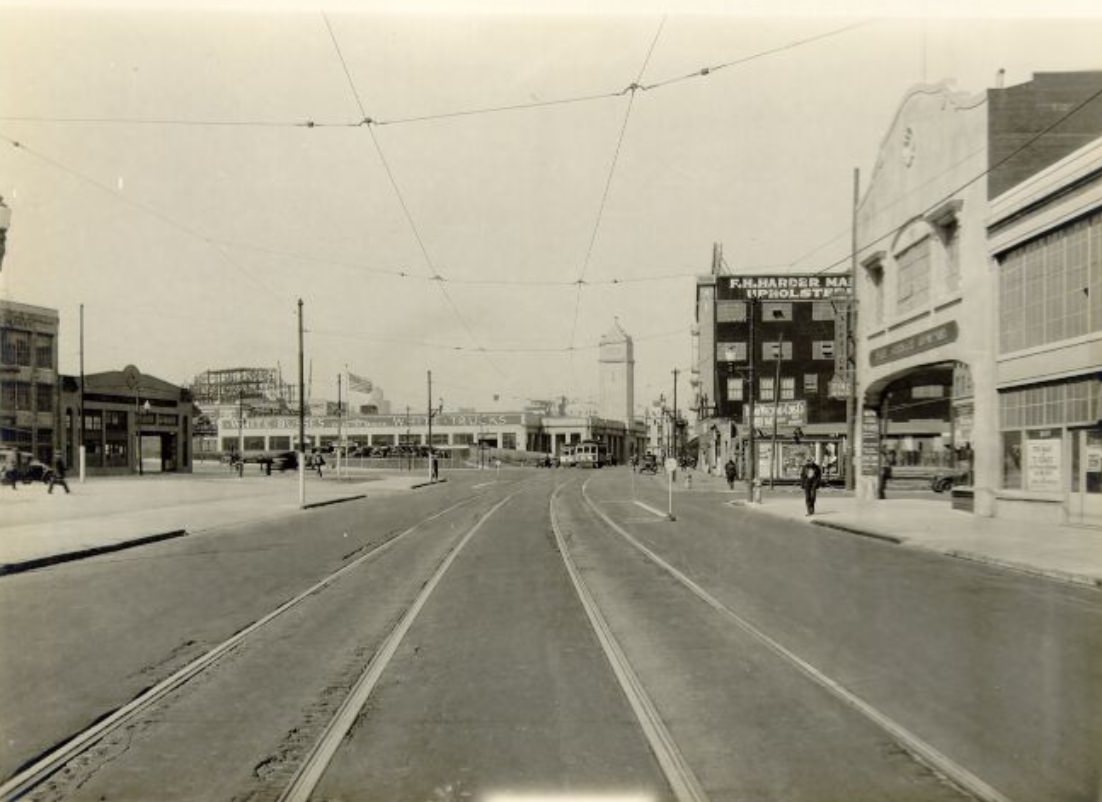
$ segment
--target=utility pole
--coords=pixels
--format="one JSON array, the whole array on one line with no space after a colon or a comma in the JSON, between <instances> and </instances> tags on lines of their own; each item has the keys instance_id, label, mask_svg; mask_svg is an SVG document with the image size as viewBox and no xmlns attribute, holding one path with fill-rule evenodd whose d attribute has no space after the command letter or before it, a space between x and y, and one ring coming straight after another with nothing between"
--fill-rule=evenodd
<instances>
[{"instance_id":1,"label":"utility pole","mask_svg":"<svg viewBox=\"0 0 1102 802\"><path fill-rule=\"evenodd\" d=\"M79 406L79 424L78 428L79 438L78 444L79 464L79 481L83 484L85 480L86 459L84 408L85 391L84 358L84 304L80 303L80 365Z\"/></svg>"},{"instance_id":2,"label":"utility pole","mask_svg":"<svg viewBox=\"0 0 1102 802\"><path fill-rule=\"evenodd\" d=\"M343 444L342 419L342 376L338 372L338 405L337 409L338 425L338 437L336 451L336 467L338 480L341 476L341 455Z\"/></svg>"},{"instance_id":3,"label":"utility pole","mask_svg":"<svg viewBox=\"0 0 1102 802\"><path fill-rule=\"evenodd\" d=\"M427 435L429 478L430 482L434 480L433 472L432 426L433 413L432 402L432 378L431 369L427 373L427 385L428 389L427 400L427 411L428 415L427 422Z\"/></svg>"},{"instance_id":4,"label":"utility pole","mask_svg":"<svg viewBox=\"0 0 1102 802\"><path fill-rule=\"evenodd\" d=\"M298 460L299 478L299 500L300 506L305 506L305 459L306 455L305 432L305 399L303 329L303 302L301 297L298 301L298 356L299 400L299 456Z\"/></svg>"},{"instance_id":5,"label":"utility pole","mask_svg":"<svg viewBox=\"0 0 1102 802\"><path fill-rule=\"evenodd\" d=\"M774 385L772 439L770 467L770 489L773 489L779 461L777 449L778 424L780 395L780 373L783 343L783 331L778 334L777 348L775 356L776 361Z\"/></svg>"},{"instance_id":6,"label":"utility pole","mask_svg":"<svg viewBox=\"0 0 1102 802\"><path fill-rule=\"evenodd\" d=\"M239 478L243 477L244 446L243 439L243 404L244 388L239 386L238 399L238 471Z\"/></svg>"},{"instance_id":7,"label":"utility pole","mask_svg":"<svg viewBox=\"0 0 1102 802\"><path fill-rule=\"evenodd\" d=\"M845 482L847 490L854 490L856 483L856 466L854 458L856 411L856 349L855 330L857 319L856 277L857 273L857 214L859 199L860 169L854 167L851 234L851 255L849 277L849 296L847 300L845 313L846 321L846 336L845 340L847 397L846 404L846 457L845 461L846 475Z\"/></svg>"},{"instance_id":8,"label":"utility pole","mask_svg":"<svg viewBox=\"0 0 1102 802\"><path fill-rule=\"evenodd\" d=\"M748 438L746 461L747 499L752 502L754 498L754 483L756 471L756 440L755 417L755 331L756 299L748 299L747 303L748 327L748 395L749 399L747 416Z\"/></svg>"},{"instance_id":9,"label":"utility pole","mask_svg":"<svg viewBox=\"0 0 1102 802\"><path fill-rule=\"evenodd\" d=\"M679 437L678 430L677 380L680 371L676 368L672 370L673 378L673 426L671 434L671 438L673 454L675 458L680 459Z\"/></svg>"},{"instance_id":10,"label":"utility pole","mask_svg":"<svg viewBox=\"0 0 1102 802\"><path fill-rule=\"evenodd\" d=\"M405 417L406 431L405 433L406 437L405 445L408 450L410 442L410 409L409 405L406 405L406 413ZM408 461L408 466L411 473L412 473L413 464L411 455Z\"/></svg>"}]
</instances>

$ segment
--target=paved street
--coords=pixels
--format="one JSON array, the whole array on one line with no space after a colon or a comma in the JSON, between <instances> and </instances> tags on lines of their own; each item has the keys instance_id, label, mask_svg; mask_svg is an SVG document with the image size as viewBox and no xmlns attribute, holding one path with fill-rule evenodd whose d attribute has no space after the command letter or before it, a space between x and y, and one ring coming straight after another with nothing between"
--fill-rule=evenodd
<instances>
[{"instance_id":1,"label":"paved street","mask_svg":"<svg viewBox=\"0 0 1102 802\"><path fill-rule=\"evenodd\" d=\"M33 799L277 799L313 759L318 767L302 798L391 800L486 799L497 793L641 794L644 799L781 800L856 799L932 800L986 798L1088 800L1096 794L1102 612L1097 589L1041 579L732 507L726 491L677 492L675 523L665 519L666 480L614 471L504 470L498 482L477 471L452 473L446 483L402 494L385 494L0 578L2 772L7 777L235 636L225 651L79 750L30 791Z\"/></svg>"}]
</instances>

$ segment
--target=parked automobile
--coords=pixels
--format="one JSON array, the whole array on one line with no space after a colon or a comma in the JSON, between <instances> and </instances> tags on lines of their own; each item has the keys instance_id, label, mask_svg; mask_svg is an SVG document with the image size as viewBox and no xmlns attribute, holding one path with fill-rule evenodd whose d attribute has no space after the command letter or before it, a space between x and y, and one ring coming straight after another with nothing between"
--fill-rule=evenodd
<instances>
[{"instance_id":1,"label":"parked automobile","mask_svg":"<svg viewBox=\"0 0 1102 802\"><path fill-rule=\"evenodd\" d=\"M639 473L646 473L657 474L658 466L656 455L649 453L643 456L639 466Z\"/></svg>"},{"instance_id":2,"label":"parked automobile","mask_svg":"<svg viewBox=\"0 0 1102 802\"><path fill-rule=\"evenodd\" d=\"M950 473L936 475L931 481L931 488L934 492L938 493L949 492L954 486L968 483L968 473Z\"/></svg>"}]
</instances>

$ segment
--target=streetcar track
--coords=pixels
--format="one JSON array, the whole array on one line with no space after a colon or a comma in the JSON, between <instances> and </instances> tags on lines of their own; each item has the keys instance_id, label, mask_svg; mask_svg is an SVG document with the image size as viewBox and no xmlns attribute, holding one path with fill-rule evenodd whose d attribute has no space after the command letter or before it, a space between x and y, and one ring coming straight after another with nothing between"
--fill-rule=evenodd
<instances>
[{"instance_id":1,"label":"streetcar track","mask_svg":"<svg viewBox=\"0 0 1102 802\"><path fill-rule=\"evenodd\" d=\"M335 754L355 724L385 670L429 598L463 549L488 519L517 494L512 493L488 510L451 550L422 588L419 594L381 644L304 761L300 765L294 777L279 797L279 802L307 802Z\"/></svg>"},{"instance_id":2,"label":"streetcar track","mask_svg":"<svg viewBox=\"0 0 1102 802\"><path fill-rule=\"evenodd\" d=\"M149 710L176 690L198 677L222 658L236 649L248 638L275 620L361 565L383 555L398 543L425 525L485 495L474 493L421 520L318 581L308 588L284 602L262 617L238 630L221 643L204 653L159 682L142 690L120 707L99 717L93 724L39 756L24 763L0 788L0 799L7 801L23 797L108 736L132 723L136 717ZM503 500L490 511L502 506Z\"/></svg>"},{"instance_id":3,"label":"streetcar track","mask_svg":"<svg viewBox=\"0 0 1102 802\"><path fill-rule=\"evenodd\" d=\"M558 549L573 586L614 674L632 709L676 799L680 802L707 802L708 798L702 786L684 757L618 642L585 583L570 553L555 511L555 501L566 482L557 486L549 502L550 518Z\"/></svg>"},{"instance_id":4,"label":"streetcar track","mask_svg":"<svg viewBox=\"0 0 1102 802\"><path fill-rule=\"evenodd\" d=\"M671 564L610 518L589 496L587 486L594 477L590 477L581 485L581 495L588 507L611 529L618 534L656 566L674 578L693 595L769 650L780 657L825 690L888 734L905 751L915 759L983 802L1012 802L1005 795L857 695L787 648L713 596L686 574Z\"/></svg>"}]
</instances>

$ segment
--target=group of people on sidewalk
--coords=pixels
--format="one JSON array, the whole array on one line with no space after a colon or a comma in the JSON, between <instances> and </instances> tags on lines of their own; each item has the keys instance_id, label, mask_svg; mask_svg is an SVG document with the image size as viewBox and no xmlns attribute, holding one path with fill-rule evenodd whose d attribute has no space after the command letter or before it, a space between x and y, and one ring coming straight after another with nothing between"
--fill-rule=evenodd
<instances>
[{"instance_id":1,"label":"group of people on sidewalk","mask_svg":"<svg viewBox=\"0 0 1102 802\"><path fill-rule=\"evenodd\" d=\"M814 514L817 492L823 483L822 471L818 464L809 456L801 469L799 482L804 494L807 512L806 516L810 516ZM737 466L733 459L729 458L724 468L724 472L729 488L733 489L737 474Z\"/></svg>"}]
</instances>

